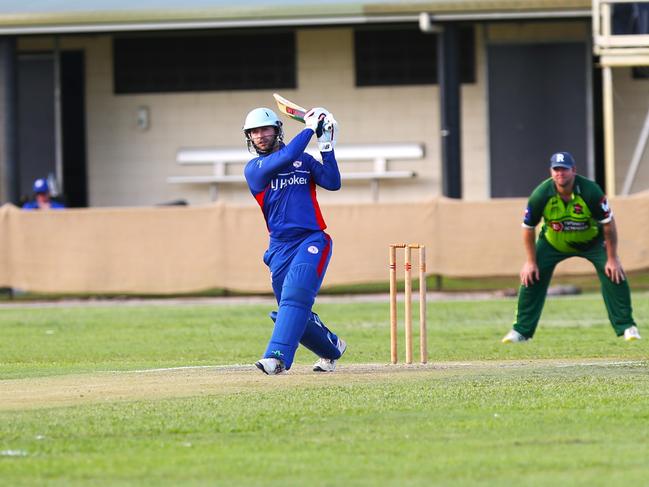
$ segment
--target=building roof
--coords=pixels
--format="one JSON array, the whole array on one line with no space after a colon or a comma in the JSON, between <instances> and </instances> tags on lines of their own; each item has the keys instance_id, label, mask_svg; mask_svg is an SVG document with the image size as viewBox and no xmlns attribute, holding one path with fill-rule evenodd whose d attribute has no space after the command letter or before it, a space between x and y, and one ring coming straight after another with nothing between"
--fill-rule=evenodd
<instances>
[{"instance_id":1,"label":"building roof","mask_svg":"<svg viewBox=\"0 0 649 487\"><path fill-rule=\"evenodd\" d=\"M589 16L591 7L591 0L367 0L249 0L237 3L230 0L145 0L26 0L3 0L0 4L0 34L70 33L183 28L223 28L234 27L322 25L402 21L416 20L421 12L427 12L442 20L486 18L490 15L502 19L502 14L516 18L534 16L538 17Z\"/></svg>"}]
</instances>

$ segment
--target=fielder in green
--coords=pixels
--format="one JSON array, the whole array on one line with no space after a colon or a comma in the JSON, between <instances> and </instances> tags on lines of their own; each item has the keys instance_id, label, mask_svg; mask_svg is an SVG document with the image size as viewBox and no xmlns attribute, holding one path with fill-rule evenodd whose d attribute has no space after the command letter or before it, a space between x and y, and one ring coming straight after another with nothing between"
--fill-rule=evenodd
<instances>
[{"instance_id":1,"label":"fielder in green","mask_svg":"<svg viewBox=\"0 0 649 487\"><path fill-rule=\"evenodd\" d=\"M597 272L609 319L617 336L623 336L626 341L641 339L633 318L629 286L617 253L617 232L615 223L605 195L596 183L577 174L575 162L570 153L559 152L551 156L550 169L551 177L540 184L530 196L523 221L523 237L526 259L520 273L521 284L519 293L516 320L511 331L502 339L503 343L525 342L533 337L541 315L552 274L557 264L570 257L581 257L591 261ZM544 222L538 238L535 243L535 229L543 218Z\"/></svg>"}]
</instances>

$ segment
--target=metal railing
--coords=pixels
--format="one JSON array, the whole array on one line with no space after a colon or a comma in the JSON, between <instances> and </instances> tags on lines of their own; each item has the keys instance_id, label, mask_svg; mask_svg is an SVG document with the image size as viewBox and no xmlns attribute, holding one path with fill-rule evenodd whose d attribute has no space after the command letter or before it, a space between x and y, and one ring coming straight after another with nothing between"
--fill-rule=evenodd
<instances>
[{"instance_id":1,"label":"metal railing","mask_svg":"<svg viewBox=\"0 0 649 487\"><path fill-rule=\"evenodd\" d=\"M600 57L600 65L605 66L634 66L649 65L649 33L629 34L614 34L613 29L613 6L621 4L644 4L649 5L649 1L639 2L635 0L593 0L592 4L593 14L592 20L593 38L593 52Z\"/></svg>"}]
</instances>

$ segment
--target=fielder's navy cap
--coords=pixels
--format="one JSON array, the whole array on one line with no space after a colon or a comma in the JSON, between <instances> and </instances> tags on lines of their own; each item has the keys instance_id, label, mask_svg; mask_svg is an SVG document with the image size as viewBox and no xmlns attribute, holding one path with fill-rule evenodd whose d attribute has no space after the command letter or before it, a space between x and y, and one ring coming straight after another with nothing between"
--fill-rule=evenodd
<instances>
[{"instance_id":1,"label":"fielder's navy cap","mask_svg":"<svg viewBox=\"0 0 649 487\"><path fill-rule=\"evenodd\" d=\"M550 160L551 164L551 168L561 167L570 169L575 167L575 162L571 154L567 152L559 152L554 154L553 154Z\"/></svg>"},{"instance_id":2,"label":"fielder's navy cap","mask_svg":"<svg viewBox=\"0 0 649 487\"><path fill-rule=\"evenodd\" d=\"M33 187L33 192L36 193L44 193L49 192L49 187L48 182L47 180L43 178L38 178L40 179L35 180Z\"/></svg>"}]
</instances>

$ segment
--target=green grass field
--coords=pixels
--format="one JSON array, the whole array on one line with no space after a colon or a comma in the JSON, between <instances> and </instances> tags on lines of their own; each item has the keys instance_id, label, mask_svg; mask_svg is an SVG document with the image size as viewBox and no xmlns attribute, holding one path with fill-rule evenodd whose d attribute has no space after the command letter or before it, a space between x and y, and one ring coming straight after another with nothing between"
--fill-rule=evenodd
<instances>
[{"instance_id":1,"label":"green grass field","mask_svg":"<svg viewBox=\"0 0 649 487\"><path fill-rule=\"evenodd\" d=\"M264 349L271 330L270 305L143 305L28 307L3 307L0 316L0 485L18 486L159 485L282 485L286 486L407 485L645 485L649 476L649 363L648 294L634 294L635 316L645 340L627 344L613 335L599 294L549 299L537 335L531 343L506 346L498 343L512 322L516 301L509 299L482 301L442 301L429 303L429 364L425 366L389 366L388 303L343 302L318 305L316 309L328 325L347 339L350 346L336 373L319 375L309 371L315 357L301 349L289 375L266 377L250 365Z\"/></svg>"}]
</instances>

